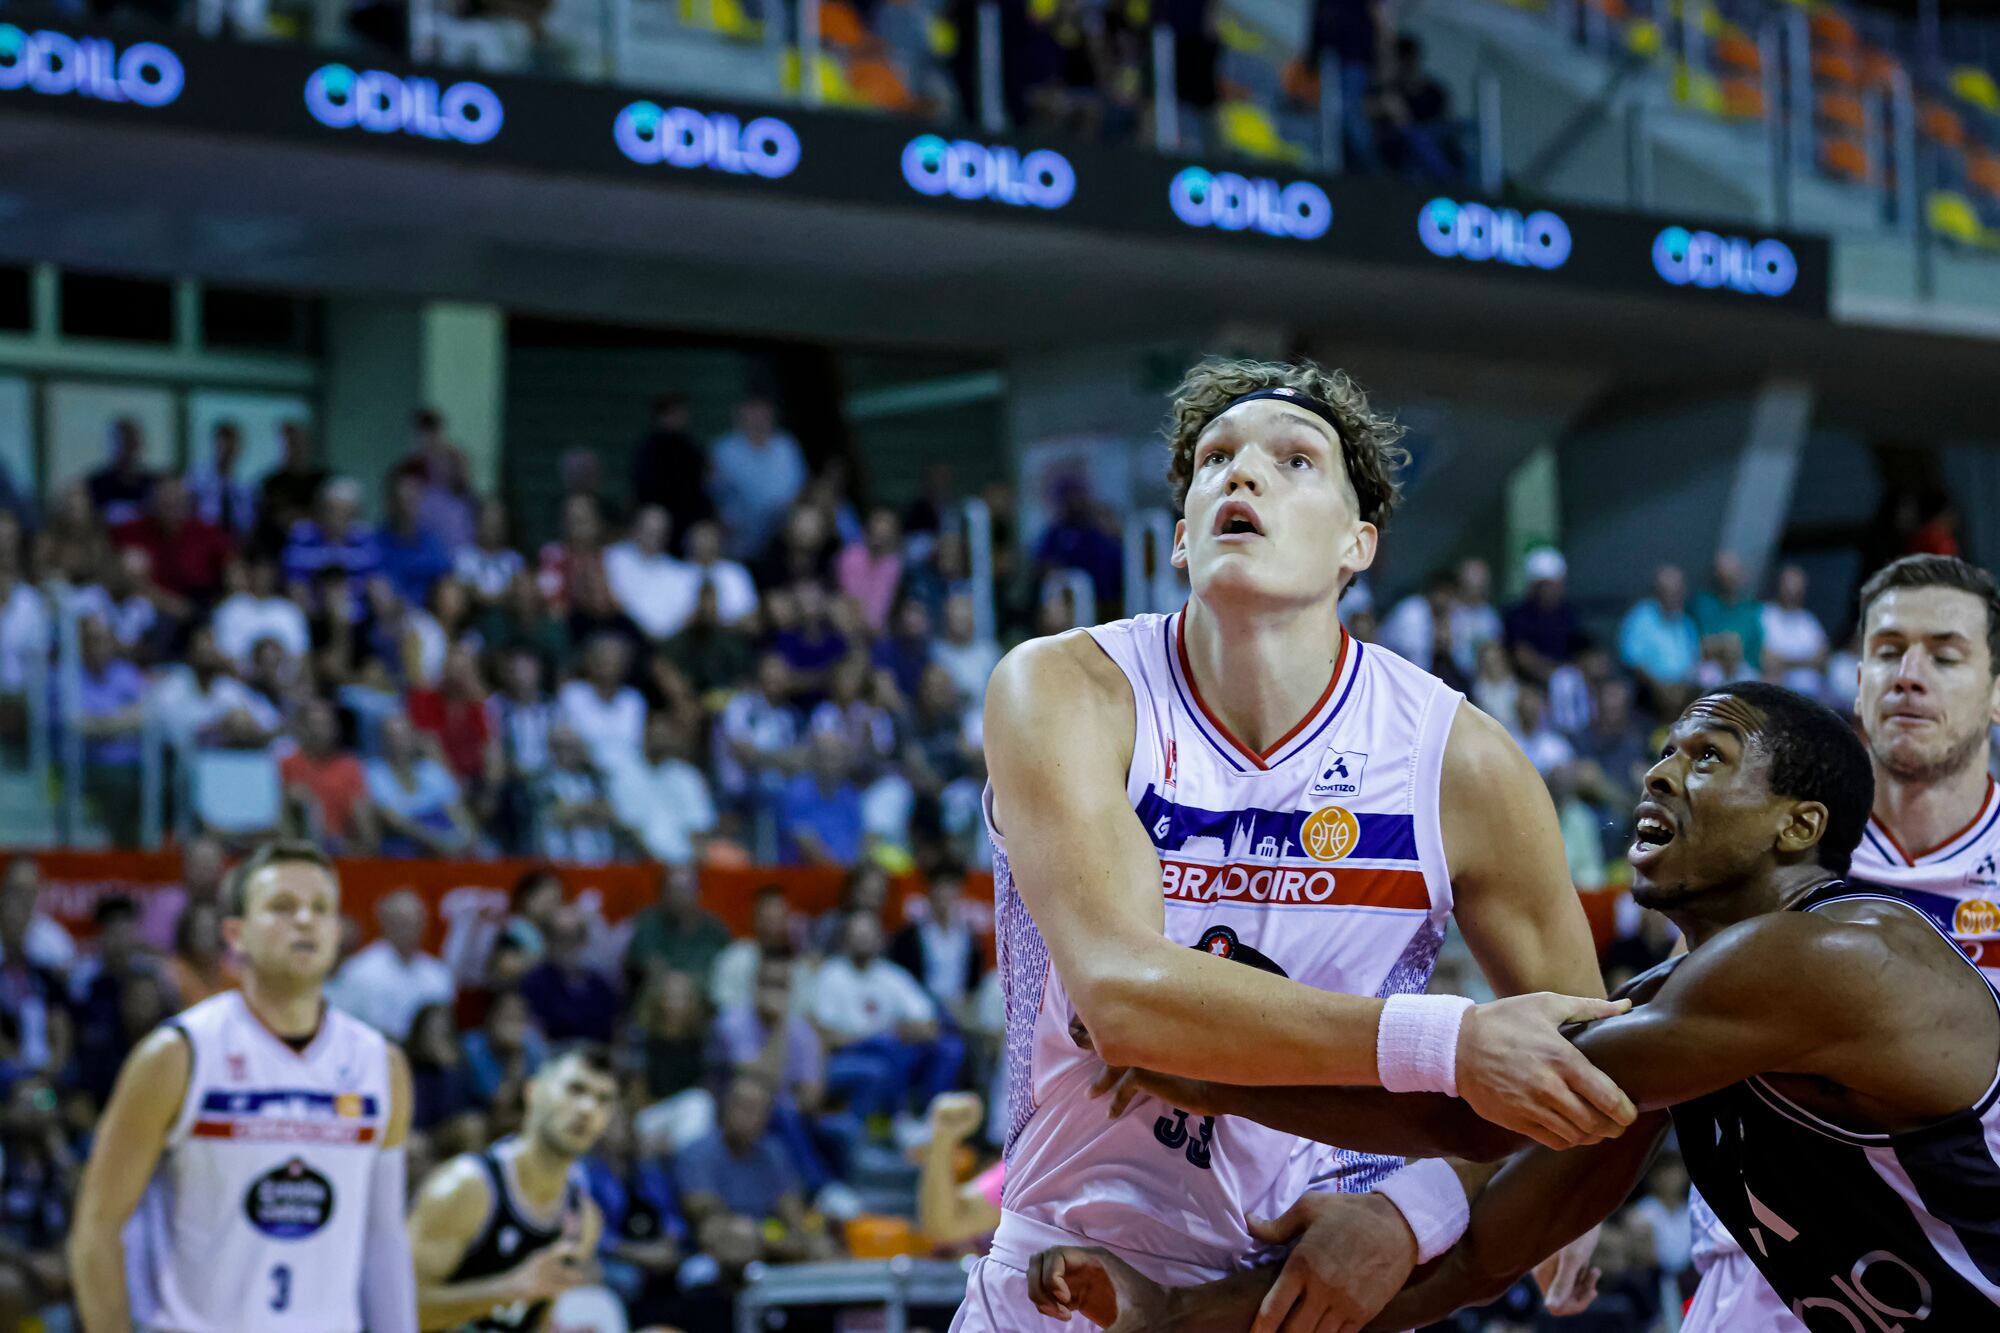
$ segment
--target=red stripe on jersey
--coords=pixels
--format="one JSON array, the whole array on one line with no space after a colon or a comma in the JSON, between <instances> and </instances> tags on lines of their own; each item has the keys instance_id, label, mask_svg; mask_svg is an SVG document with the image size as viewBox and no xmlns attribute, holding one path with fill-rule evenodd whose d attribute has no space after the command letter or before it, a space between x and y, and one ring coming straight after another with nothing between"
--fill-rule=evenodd
<instances>
[{"instance_id":1,"label":"red stripe on jersey","mask_svg":"<svg viewBox=\"0 0 2000 1333\"><path fill-rule=\"evenodd\" d=\"M1332 698L1348 656L1350 639L1345 627L1341 628L1340 645L1330 678L1322 695L1299 721L1267 749L1259 753L1237 738L1212 710L1202 696L1186 650L1185 638L1186 612L1182 610L1175 624L1177 656L1191 697L1203 716L1220 737L1261 770L1269 768L1268 761L1303 731L1322 711Z\"/></svg>"},{"instance_id":2,"label":"red stripe on jersey","mask_svg":"<svg viewBox=\"0 0 2000 1333\"><path fill-rule=\"evenodd\" d=\"M248 1117L240 1119L199 1119L190 1130L191 1137L259 1142L302 1142L340 1145L373 1142L378 1130L373 1125L259 1117Z\"/></svg>"},{"instance_id":3,"label":"red stripe on jersey","mask_svg":"<svg viewBox=\"0 0 2000 1333\"><path fill-rule=\"evenodd\" d=\"M1169 901L1203 903L1248 903L1260 906L1347 906L1429 910L1431 897L1421 869L1362 867L1343 868L1333 864L1287 865L1230 864L1219 866L1162 858L1162 894Z\"/></svg>"}]
</instances>

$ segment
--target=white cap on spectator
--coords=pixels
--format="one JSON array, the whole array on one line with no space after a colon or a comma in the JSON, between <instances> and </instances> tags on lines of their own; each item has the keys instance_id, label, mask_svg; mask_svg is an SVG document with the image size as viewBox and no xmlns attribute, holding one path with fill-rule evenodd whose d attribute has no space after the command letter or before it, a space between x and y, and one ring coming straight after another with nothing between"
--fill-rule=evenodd
<instances>
[{"instance_id":1,"label":"white cap on spectator","mask_svg":"<svg viewBox=\"0 0 2000 1333\"><path fill-rule=\"evenodd\" d=\"M1524 567L1527 580L1531 583L1545 581L1563 581L1566 577L1566 561L1562 554L1553 547L1541 547L1530 551L1526 558Z\"/></svg>"}]
</instances>

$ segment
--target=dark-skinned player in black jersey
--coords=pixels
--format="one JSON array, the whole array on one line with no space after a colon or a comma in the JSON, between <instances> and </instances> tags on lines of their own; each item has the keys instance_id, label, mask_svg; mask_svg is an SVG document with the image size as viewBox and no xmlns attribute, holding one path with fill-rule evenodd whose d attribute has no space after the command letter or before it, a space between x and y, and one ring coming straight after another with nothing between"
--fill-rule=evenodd
<instances>
[{"instance_id":1,"label":"dark-skinned player in black jersey","mask_svg":"<svg viewBox=\"0 0 2000 1333\"><path fill-rule=\"evenodd\" d=\"M1671 1123L1692 1179L1786 1304L1813 1333L1951 1333L2000 1326L2000 997L1930 919L1882 891L1843 879L1873 800L1868 753L1837 714L1776 685L1729 686L1695 701L1672 728L1663 754L1647 775L1630 857L1636 901L1664 912L1684 931L1691 949L1628 987L1636 1009L1574 1031L1577 1047L1624 1089L1644 1114L1622 1138L1560 1154L1526 1145L1449 1098L1358 1090L1242 1088L1107 1070L1114 1108L1144 1093L1199 1114L1232 1114L1364 1151L1503 1161L1499 1168L1460 1165L1473 1199L1470 1226L1456 1248L1414 1274L1414 1246L1362 1197L1313 1199L1267 1231L1295 1241L1287 1260L1200 1287L1168 1291L1098 1249L1054 1248L1035 1257L1030 1292L1045 1311L1127 1331L1244 1330L1331 1333L1408 1329L1497 1296L1539 1261L1604 1218L1629 1196Z\"/></svg>"}]
</instances>

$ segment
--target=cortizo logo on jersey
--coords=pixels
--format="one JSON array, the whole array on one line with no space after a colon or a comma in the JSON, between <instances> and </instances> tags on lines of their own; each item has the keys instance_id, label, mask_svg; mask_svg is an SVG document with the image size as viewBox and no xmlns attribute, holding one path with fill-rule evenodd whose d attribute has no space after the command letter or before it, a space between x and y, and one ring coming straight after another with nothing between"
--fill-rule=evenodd
<instances>
[{"instance_id":1,"label":"cortizo logo on jersey","mask_svg":"<svg viewBox=\"0 0 2000 1333\"><path fill-rule=\"evenodd\" d=\"M297 1157L253 1181L244 1201L245 1213L251 1225L264 1234L278 1240L295 1240L314 1234L326 1224L333 1210L334 1198L332 1184Z\"/></svg>"},{"instance_id":2,"label":"cortizo logo on jersey","mask_svg":"<svg viewBox=\"0 0 2000 1333\"><path fill-rule=\"evenodd\" d=\"M1308 796L1313 798L1334 797L1352 798L1358 795L1365 765L1368 757L1366 753L1329 750L1321 762L1320 769L1308 790Z\"/></svg>"},{"instance_id":3,"label":"cortizo logo on jersey","mask_svg":"<svg viewBox=\"0 0 2000 1333\"><path fill-rule=\"evenodd\" d=\"M1960 936L1982 936L2000 933L2000 906L1985 898L1972 898L1959 903L1954 914L1953 932Z\"/></svg>"},{"instance_id":4,"label":"cortizo logo on jersey","mask_svg":"<svg viewBox=\"0 0 2000 1333\"><path fill-rule=\"evenodd\" d=\"M1300 826L1300 841L1307 855L1321 862L1338 861L1350 853L1358 842L1359 824L1352 812L1340 806L1327 806L1315 811Z\"/></svg>"}]
</instances>

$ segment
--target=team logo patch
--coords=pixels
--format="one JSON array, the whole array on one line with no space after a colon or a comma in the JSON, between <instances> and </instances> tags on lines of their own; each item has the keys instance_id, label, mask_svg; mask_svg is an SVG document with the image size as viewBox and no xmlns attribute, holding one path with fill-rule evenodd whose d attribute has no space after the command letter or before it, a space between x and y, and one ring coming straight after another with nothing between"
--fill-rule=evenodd
<instances>
[{"instance_id":1,"label":"team logo patch","mask_svg":"<svg viewBox=\"0 0 2000 1333\"><path fill-rule=\"evenodd\" d=\"M331 1183L296 1157L284 1165L256 1179L244 1201L245 1213L251 1225L264 1234L278 1240L297 1240L313 1234L325 1225L333 1211L334 1197Z\"/></svg>"},{"instance_id":2,"label":"team logo patch","mask_svg":"<svg viewBox=\"0 0 2000 1333\"><path fill-rule=\"evenodd\" d=\"M1953 925L1954 933L1961 936L1981 936L2000 933L2000 906L1985 898L1973 898L1961 902L1955 911Z\"/></svg>"},{"instance_id":3,"label":"team logo patch","mask_svg":"<svg viewBox=\"0 0 2000 1333\"><path fill-rule=\"evenodd\" d=\"M1212 956L1238 962L1283 977L1289 976L1280 965L1255 947L1242 943L1236 932L1227 926L1213 926L1208 928L1193 947Z\"/></svg>"},{"instance_id":4,"label":"team logo patch","mask_svg":"<svg viewBox=\"0 0 2000 1333\"><path fill-rule=\"evenodd\" d=\"M1348 855L1358 842L1359 823L1351 812L1341 806L1327 806L1313 812L1302 824L1299 835L1304 851L1314 859L1324 862L1336 861Z\"/></svg>"},{"instance_id":5,"label":"team logo patch","mask_svg":"<svg viewBox=\"0 0 2000 1333\"><path fill-rule=\"evenodd\" d=\"M344 1118L357 1118L363 1114L363 1100L360 1094L346 1093L337 1096L335 1100L335 1115Z\"/></svg>"},{"instance_id":6,"label":"team logo patch","mask_svg":"<svg viewBox=\"0 0 2000 1333\"><path fill-rule=\"evenodd\" d=\"M1366 753L1329 750L1323 758L1320 769L1308 791L1309 797L1337 797L1352 798L1358 795L1367 757Z\"/></svg>"}]
</instances>

